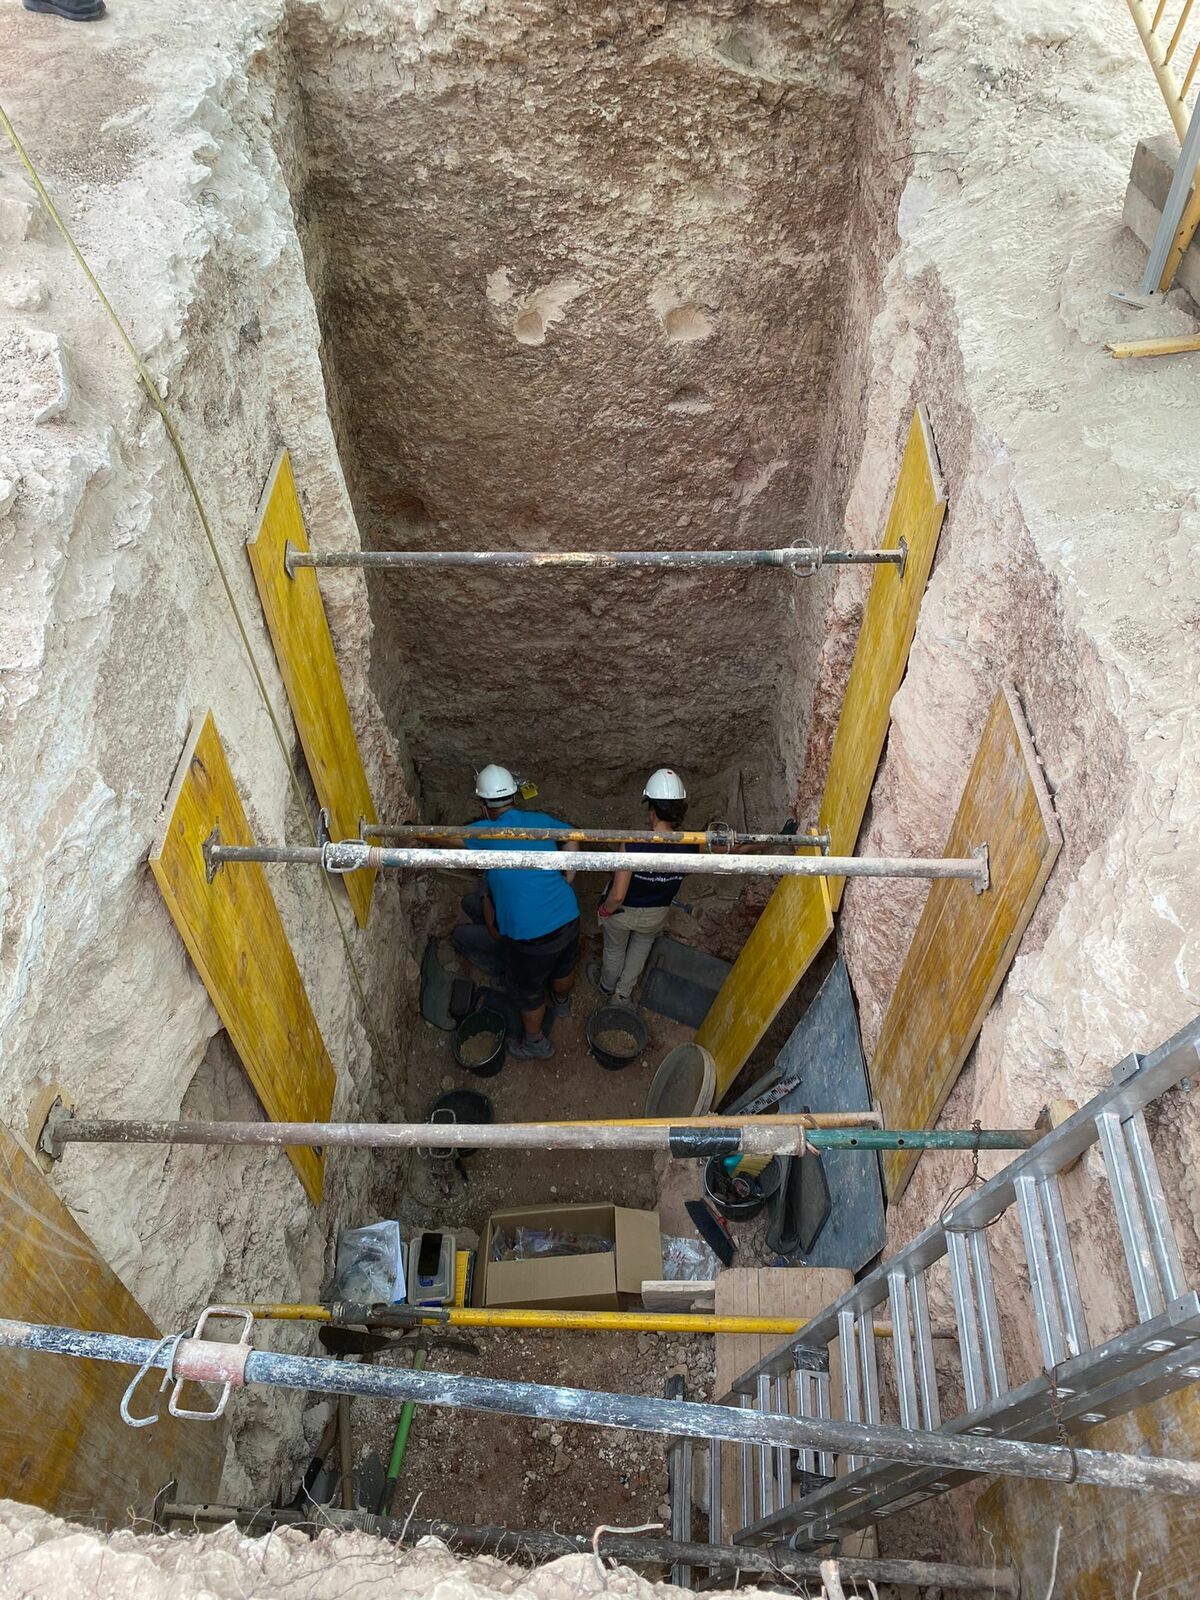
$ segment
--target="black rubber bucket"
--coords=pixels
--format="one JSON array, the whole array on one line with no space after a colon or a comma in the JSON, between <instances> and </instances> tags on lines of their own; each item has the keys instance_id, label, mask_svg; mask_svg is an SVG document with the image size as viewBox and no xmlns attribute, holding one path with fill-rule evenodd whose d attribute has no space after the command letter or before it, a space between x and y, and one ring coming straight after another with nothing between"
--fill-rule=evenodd
<instances>
[{"instance_id":1,"label":"black rubber bucket","mask_svg":"<svg viewBox=\"0 0 1200 1600\"><path fill-rule=\"evenodd\" d=\"M648 1031L643 1021L631 1008L617 1005L603 1005L590 1014L585 1025L585 1035L591 1052L600 1065L608 1070L621 1070L630 1065L644 1053L648 1042ZM600 1036L619 1032L629 1035L635 1042L631 1049L619 1050L610 1045L606 1047L599 1042Z\"/></svg>"},{"instance_id":2,"label":"black rubber bucket","mask_svg":"<svg viewBox=\"0 0 1200 1600\"><path fill-rule=\"evenodd\" d=\"M494 1118L493 1105L486 1096L476 1091L465 1089L456 1089L443 1094L431 1105L426 1120L430 1122L465 1124L490 1124ZM462 1147L447 1153L465 1158L477 1153L475 1148Z\"/></svg>"},{"instance_id":3,"label":"black rubber bucket","mask_svg":"<svg viewBox=\"0 0 1200 1600\"><path fill-rule=\"evenodd\" d=\"M485 1078L497 1075L502 1069L506 1056L506 1019L499 1011L483 1008L465 1018L457 1027L453 1041L453 1053L458 1064L474 1075ZM495 1035L495 1049L482 1060L464 1060L464 1047L472 1040L487 1035Z\"/></svg>"},{"instance_id":4,"label":"black rubber bucket","mask_svg":"<svg viewBox=\"0 0 1200 1600\"><path fill-rule=\"evenodd\" d=\"M757 1185L759 1192L743 1198L736 1194L731 1174L726 1171L723 1157L715 1156L707 1162L704 1175L705 1195L719 1213L729 1220L745 1221L758 1215L779 1186L782 1174L779 1160L774 1156L757 1178L751 1181Z\"/></svg>"}]
</instances>

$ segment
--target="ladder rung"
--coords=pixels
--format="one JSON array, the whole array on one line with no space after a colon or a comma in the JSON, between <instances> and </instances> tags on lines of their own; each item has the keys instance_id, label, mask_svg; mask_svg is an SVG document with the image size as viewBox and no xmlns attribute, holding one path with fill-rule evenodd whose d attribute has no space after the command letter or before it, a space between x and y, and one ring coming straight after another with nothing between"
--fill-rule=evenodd
<instances>
[{"instance_id":1,"label":"ladder rung","mask_svg":"<svg viewBox=\"0 0 1200 1600\"><path fill-rule=\"evenodd\" d=\"M917 1373L923 1413L923 1426L930 1431L935 1431L941 1427L941 1417L925 1272L919 1272L911 1281L911 1293L917 1357Z\"/></svg>"},{"instance_id":2,"label":"ladder rung","mask_svg":"<svg viewBox=\"0 0 1200 1600\"><path fill-rule=\"evenodd\" d=\"M753 1491L753 1446L746 1444L738 1447L739 1494L742 1528L748 1527L754 1520ZM742 1409L753 1409L750 1397L744 1394L739 1396L739 1403Z\"/></svg>"},{"instance_id":3,"label":"ladder rung","mask_svg":"<svg viewBox=\"0 0 1200 1600\"><path fill-rule=\"evenodd\" d=\"M1181 1295L1184 1277L1175 1234L1143 1113L1138 1111L1126 1118L1123 1124L1131 1160L1137 1178L1144 1213L1156 1262L1161 1288L1165 1299L1169 1304Z\"/></svg>"},{"instance_id":4,"label":"ladder rung","mask_svg":"<svg viewBox=\"0 0 1200 1600\"><path fill-rule=\"evenodd\" d=\"M1056 1278L1063 1334L1068 1356L1078 1356L1088 1345L1088 1332L1073 1253L1068 1232L1058 1177L1053 1173L1039 1180L1039 1189L1049 1251Z\"/></svg>"},{"instance_id":5,"label":"ladder rung","mask_svg":"<svg viewBox=\"0 0 1200 1600\"><path fill-rule=\"evenodd\" d=\"M968 1240L979 1316L986 1380L992 1398L1004 1393L1008 1383L986 1230L978 1228L970 1234Z\"/></svg>"},{"instance_id":6,"label":"ladder rung","mask_svg":"<svg viewBox=\"0 0 1200 1600\"><path fill-rule=\"evenodd\" d=\"M853 1312L846 1310L839 1313L838 1321L843 1413L847 1421L861 1422L863 1418L859 1382L859 1357L856 1322ZM865 1457L849 1455L846 1462L848 1472L853 1472L865 1464Z\"/></svg>"},{"instance_id":7,"label":"ladder rung","mask_svg":"<svg viewBox=\"0 0 1200 1600\"><path fill-rule=\"evenodd\" d=\"M1016 1184L1018 1207L1029 1275L1030 1287L1045 1368L1053 1372L1068 1356L1059 1314L1059 1294L1053 1271L1042 1213L1038 1182L1035 1177L1021 1177Z\"/></svg>"},{"instance_id":8,"label":"ladder rung","mask_svg":"<svg viewBox=\"0 0 1200 1600\"><path fill-rule=\"evenodd\" d=\"M1117 1113L1109 1112L1097 1115L1096 1122L1118 1227L1122 1241L1139 1321L1144 1321L1164 1310L1164 1304L1157 1276L1153 1252L1141 1208L1137 1180L1125 1139L1124 1126Z\"/></svg>"},{"instance_id":9,"label":"ladder rung","mask_svg":"<svg viewBox=\"0 0 1200 1600\"><path fill-rule=\"evenodd\" d=\"M918 1399L913 1346L911 1340L908 1287L903 1272L888 1273L888 1288L893 1330L892 1343L901 1426L914 1429L919 1427Z\"/></svg>"},{"instance_id":10,"label":"ladder rung","mask_svg":"<svg viewBox=\"0 0 1200 1600\"><path fill-rule=\"evenodd\" d=\"M764 1444L758 1446L758 1493L760 1518L773 1514L775 1507L773 1488L772 1446ZM757 1379L757 1409L762 1415L772 1411L772 1377L766 1373L760 1373Z\"/></svg>"},{"instance_id":11,"label":"ladder rung","mask_svg":"<svg viewBox=\"0 0 1200 1600\"><path fill-rule=\"evenodd\" d=\"M967 1411L972 1411L983 1405L986 1399L982 1357L966 1239L961 1232L947 1232L948 1260L958 1333Z\"/></svg>"},{"instance_id":12,"label":"ladder rung","mask_svg":"<svg viewBox=\"0 0 1200 1600\"><path fill-rule=\"evenodd\" d=\"M789 1447L781 1446L775 1450L775 1462L776 1500L780 1508L790 1503L792 1497L791 1488L791 1451ZM779 1414L792 1415L790 1388L791 1375L785 1372L774 1379L772 1386L771 1409Z\"/></svg>"},{"instance_id":13,"label":"ladder rung","mask_svg":"<svg viewBox=\"0 0 1200 1600\"><path fill-rule=\"evenodd\" d=\"M859 1360L863 1415L862 1420L869 1423L879 1423L880 1416L878 1370L874 1329L873 1307L864 1314L856 1315L855 1320L859 1351Z\"/></svg>"}]
</instances>

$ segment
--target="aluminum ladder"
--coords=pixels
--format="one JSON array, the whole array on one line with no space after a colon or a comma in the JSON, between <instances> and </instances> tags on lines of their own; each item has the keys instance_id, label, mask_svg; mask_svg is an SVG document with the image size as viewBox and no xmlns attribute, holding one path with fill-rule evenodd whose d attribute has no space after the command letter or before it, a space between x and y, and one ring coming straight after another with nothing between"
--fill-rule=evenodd
<instances>
[{"instance_id":1,"label":"aluminum ladder","mask_svg":"<svg viewBox=\"0 0 1200 1600\"><path fill-rule=\"evenodd\" d=\"M1200 1069L1200 1017L1150 1055L1128 1055L1114 1070L1112 1085L987 1182L966 1195L937 1223L871 1272L803 1329L741 1375L719 1403L798 1417L830 1417L833 1373L845 1419L871 1424L898 1420L902 1427L1028 1441L1065 1441L1067 1424L1096 1424L1200 1379L1200 1294L1184 1285L1177 1242L1145 1121L1145 1107ZM724 1464L734 1461L738 1485L736 1526L722 1533L722 1445L710 1440L710 1541L813 1549L951 1488L977 1474L869 1458L760 1446L724 1446ZM1136 1320L1121 1333L1092 1343L1060 1191L1060 1175L1095 1143L1101 1148L1105 1181L1097 1205L1106 1193L1121 1246ZM1044 1371L1026 1382L1009 1385L987 1229L1015 1207L1030 1281L1027 1312L1037 1329ZM957 1340L940 1341L936 1359L929 1305L930 1269L948 1274ZM878 1314L892 1321L893 1337L879 1341L873 1328ZM883 1344L893 1347L884 1370ZM1006 1317L1020 1312L1006 1301Z\"/></svg>"}]
</instances>

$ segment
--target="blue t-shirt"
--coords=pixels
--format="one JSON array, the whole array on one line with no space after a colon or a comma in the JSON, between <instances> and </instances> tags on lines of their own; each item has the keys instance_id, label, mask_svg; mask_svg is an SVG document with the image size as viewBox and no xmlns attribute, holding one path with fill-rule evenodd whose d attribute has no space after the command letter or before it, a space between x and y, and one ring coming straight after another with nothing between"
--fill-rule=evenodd
<instances>
[{"instance_id":1,"label":"blue t-shirt","mask_svg":"<svg viewBox=\"0 0 1200 1600\"><path fill-rule=\"evenodd\" d=\"M495 907L497 924L502 935L517 940L536 939L552 932L579 917L579 908L573 889L558 872L544 870L498 869L485 872L488 889ZM568 830L570 825L546 814L514 808L497 818L480 820L469 825L468 830L508 825L535 828ZM543 851L558 851L552 841L466 839L467 848ZM568 854L564 859L563 871L572 870Z\"/></svg>"}]
</instances>

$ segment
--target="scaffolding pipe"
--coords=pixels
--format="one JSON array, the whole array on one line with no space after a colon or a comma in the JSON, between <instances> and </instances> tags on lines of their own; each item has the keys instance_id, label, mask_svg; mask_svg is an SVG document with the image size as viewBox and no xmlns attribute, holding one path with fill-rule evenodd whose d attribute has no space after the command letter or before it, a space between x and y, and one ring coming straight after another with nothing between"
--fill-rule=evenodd
<instances>
[{"instance_id":1,"label":"scaffolding pipe","mask_svg":"<svg viewBox=\"0 0 1200 1600\"><path fill-rule=\"evenodd\" d=\"M48 1118L42 1141L44 1151L58 1159L65 1144L143 1144L261 1146L276 1148L472 1149L657 1151L682 1159L752 1155L802 1156L811 1150L1021 1150L1030 1148L1041 1137L1035 1130L889 1130L874 1128L812 1128L808 1116L775 1115L735 1122L719 1119L690 1126L657 1118L650 1122L485 1124L424 1122L404 1124L295 1122L229 1122L83 1118L57 1107Z\"/></svg>"},{"instance_id":2,"label":"scaffolding pipe","mask_svg":"<svg viewBox=\"0 0 1200 1600\"><path fill-rule=\"evenodd\" d=\"M688 570L707 568L786 568L811 576L823 565L893 565L903 572L908 548L904 540L896 548L855 551L801 545L772 549L624 551L446 551L356 550L316 552L301 550L289 541L285 548L284 563L289 577L302 568L460 568L483 569L516 568L646 568Z\"/></svg>"},{"instance_id":3,"label":"scaffolding pipe","mask_svg":"<svg viewBox=\"0 0 1200 1600\"><path fill-rule=\"evenodd\" d=\"M619 844L652 843L659 845L692 845L719 852L751 844L828 849L830 841L829 829L794 833L742 833L719 827L703 830L658 831L649 829L560 828L504 827L492 823L486 826L437 825L414 823L391 825L372 824L363 819L359 826L362 837L460 842L467 839Z\"/></svg>"},{"instance_id":4,"label":"scaffolding pipe","mask_svg":"<svg viewBox=\"0 0 1200 1600\"><path fill-rule=\"evenodd\" d=\"M435 871L440 870L530 870L611 873L630 869L630 857L623 852L575 851L565 861L552 851L394 848L372 845L358 839L313 846L226 845L212 838L203 847L210 878L225 865L248 862L314 865L337 875L363 870ZM957 879L973 882L980 893L989 886L986 846L966 858L817 857L750 855L686 855L646 852L637 857L638 872L677 875L705 875Z\"/></svg>"},{"instance_id":5,"label":"scaffolding pipe","mask_svg":"<svg viewBox=\"0 0 1200 1600\"><path fill-rule=\"evenodd\" d=\"M595 1536L450 1523L435 1519L401 1518L323 1508L311 1512L288 1508L245 1509L226 1505L167 1501L158 1512L160 1522L192 1525L237 1523L250 1536L282 1525L316 1533L330 1528L371 1534L395 1543L415 1544L425 1537L436 1538L453 1549L484 1554L554 1560L576 1552L635 1566L668 1566L681 1561L696 1567L735 1574L740 1572L818 1580L825 1556L799 1554L786 1547L748 1548L632 1536L601 1529ZM1011 1568L886 1558L838 1557L839 1576L848 1582L929 1587L1015 1597L1019 1594L1017 1573Z\"/></svg>"},{"instance_id":6,"label":"scaffolding pipe","mask_svg":"<svg viewBox=\"0 0 1200 1600\"><path fill-rule=\"evenodd\" d=\"M247 1303L231 1308L250 1313L257 1320L304 1321L377 1330L448 1326L484 1330L525 1330L577 1332L659 1333L669 1335L726 1335L793 1336L808 1326L809 1318L720 1315L713 1313L669 1313L586 1310L580 1311L486 1307L451 1307L375 1306L333 1301L329 1305L294 1303ZM933 1325L931 1338L958 1341L954 1326ZM875 1320L873 1326L876 1337L891 1338L895 1334L891 1321Z\"/></svg>"},{"instance_id":7,"label":"scaffolding pipe","mask_svg":"<svg viewBox=\"0 0 1200 1600\"><path fill-rule=\"evenodd\" d=\"M226 1392L254 1385L354 1396L614 1428L680 1438L725 1440L734 1444L849 1454L968 1472L1194 1496L1200 1493L1200 1462L1138 1456L964 1434L950 1435L876 1424L758 1412L751 1409L552 1386L300 1356L195 1338L143 1339L5 1319L0 1322L0 1347L117 1363L135 1368L139 1377L159 1370L178 1382L220 1383ZM123 1403L127 1408L139 1381L135 1379Z\"/></svg>"}]
</instances>

